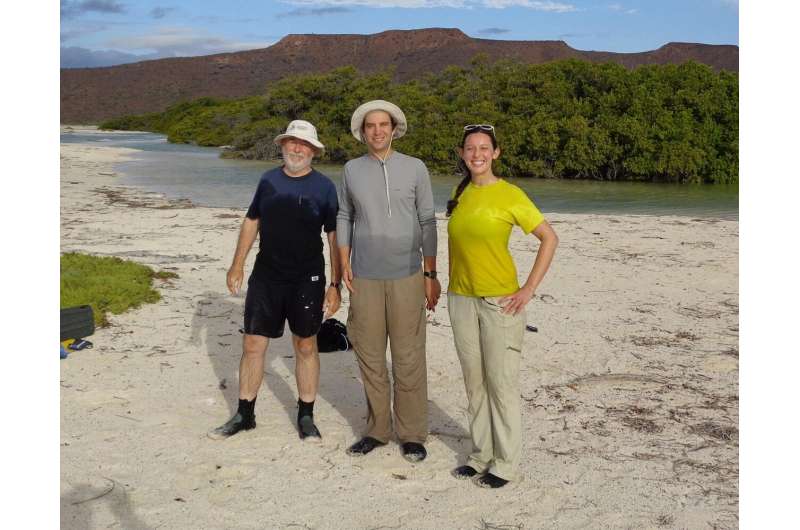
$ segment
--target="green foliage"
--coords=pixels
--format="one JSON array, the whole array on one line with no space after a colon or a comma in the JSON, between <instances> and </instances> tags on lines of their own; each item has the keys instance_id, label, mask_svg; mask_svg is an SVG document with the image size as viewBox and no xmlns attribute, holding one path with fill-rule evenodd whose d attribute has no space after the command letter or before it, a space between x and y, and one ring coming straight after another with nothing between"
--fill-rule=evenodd
<instances>
[{"instance_id":1,"label":"green foliage","mask_svg":"<svg viewBox=\"0 0 800 530\"><path fill-rule=\"evenodd\" d=\"M99 125L99 129L114 130L148 131L155 132L161 132L158 128L162 114L160 113L152 113L148 114L125 116L108 120Z\"/></svg>"},{"instance_id":2,"label":"green foliage","mask_svg":"<svg viewBox=\"0 0 800 530\"><path fill-rule=\"evenodd\" d=\"M150 286L154 278L165 279L176 278L177 274L166 271L155 272L147 266L113 257L100 257L74 253L68 253L61 256L60 306L64 308L88 304L92 306L96 325L101 326L107 325L106 312L119 314L131 308L136 308L145 303L153 303L160 300L160 294Z\"/></svg>"},{"instance_id":3,"label":"green foliage","mask_svg":"<svg viewBox=\"0 0 800 530\"><path fill-rule=\"evenodd\" d=\"M523 177L722 183L738 182L738 75L691 62L680 65L652 65L630 70L615 64L595 64L574 60L532 65L503 60L492 64L484 57L476 57L469 68L450 67L438 74L403 83L394 83L392 70L362 76L353 66L336 69L328 73L288 77L270 86L264 95L229 101L207 98L176 104L163 113L124 117L101 124L103 128L147 130L167 134L170 141L234 147L223 156L264 159L280 155L271 140L293 119L306 119L315 124L326 147L325 162L340 163L365 153L366 149L349 134L350 116L358 105L370 99L388 99L403 108L409 122L409 133L396 144L404 153L421 158L433 171L447 173L454 171L463 125L471 123L494 123L503 154L494 167L500 175Z\"/></svg>"},{"instance_id":4,"label":"green foliage","mask_svg":"<svg viewBox=\"0 0 800 530\"><path fill-rule=\"evenodd\" d=\"M175 279L179 278L179 274L169 271L160 270L160 271L153 272L152 277L156 279L162 280L166 280Z\"/></svg>"}]
</instances>

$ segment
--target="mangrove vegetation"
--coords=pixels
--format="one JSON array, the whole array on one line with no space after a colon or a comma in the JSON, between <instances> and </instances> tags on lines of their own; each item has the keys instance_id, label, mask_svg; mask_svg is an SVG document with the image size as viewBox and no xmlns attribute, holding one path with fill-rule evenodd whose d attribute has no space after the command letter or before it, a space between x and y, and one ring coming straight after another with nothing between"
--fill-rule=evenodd
<instances>
[{"instance_id":1,"label":"mangrove vegetation","mask_svg":"<svg viewBox=\"0 0 800 530\"><path fill-rule=\"evenodd\" d=\"M207 146L229 146L223 156L270 160L280 154L271 141L293 119L307 119L316 125L326 149L322 162L342 163L366 151L349 133L350 118L355 107L370 99L387 99L401 106L409 121L409 132L397 143L398 150L423 160L433 172L453 173L457 160L455 150L465 123L494 123L502 151L495 170L502 176L695 183L738 183L739 96L738 74L691 62L680 65L651 65L629 70L617 64L595 64L574 60L531 65L504 60L493 64L478 56L468 68L452 67L419 80L395 82L391 71L362 75L353 67L339 68L328 73L288 77L269 86L263 95L231 100L203 98L174 105L163 112L117 118L100 125L106 129L151 131L166 134L169 141Z\"/></svg>"}]
</instances>

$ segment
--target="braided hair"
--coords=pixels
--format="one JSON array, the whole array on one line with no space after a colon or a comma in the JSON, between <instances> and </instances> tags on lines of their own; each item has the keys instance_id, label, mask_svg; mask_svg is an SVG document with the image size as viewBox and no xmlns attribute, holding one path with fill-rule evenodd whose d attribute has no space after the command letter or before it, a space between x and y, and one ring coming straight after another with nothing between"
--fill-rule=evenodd
<instances>
[{"instance_id":1,"label":"braided hair","mask_svg":"<svg viewBox=\"0 0 800 530\"><path fill-rule=\"evenodd\" d=\"M454 209L457 207L459 198L471 180L471 173L463 159L459 156L456 172L463 176L457 187L454 195L452 199L448 200L446 208L446 216L448 217L452 215ZM493 149L497 149L498 145L497 140L493 131L488 131L480 129L475 129L464 132L460 145L462 149L468 136L475 133L482 133L486 134L490 137Z\"/></svg>"}]
</instances>

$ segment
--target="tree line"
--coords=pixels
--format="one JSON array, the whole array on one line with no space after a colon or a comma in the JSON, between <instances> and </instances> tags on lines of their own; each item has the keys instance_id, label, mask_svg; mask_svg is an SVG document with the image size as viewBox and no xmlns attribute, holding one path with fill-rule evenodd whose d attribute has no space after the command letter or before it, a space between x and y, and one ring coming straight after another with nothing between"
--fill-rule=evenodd
<instances>
[{"instance_id":1,"label":"tree line","mask_svg":"<svg viewBox=\"0 0 800 530\"><path fill-rule=\"evenodd\" d=\"M293 119L305 119L314 123L326 148L323 162L342 163L366 151L349 133L350 116L356 107L369 99L387 99L401 106L409 121L409 131L397 144L399 150L423 160L433 172L453 173L457 160L456 150L465 124L488 123L495 125L502 153L494 169L502 176L695 183L738 183L738 74L726 71L714 72L710 67L692 62L676 65L649 65L630 70L615 64L595 64L571 59L534 66L506 60L490 64L486 57L477 56L468 68L452 67L417 80L394 82L392 70L362 75L353 67L342 67L326 73L288 77L270 86L263 95L230 100L203 98L170 106L166 111L109 120L99 126L104 129L143 130L166 134L171 142L230 147L222 156L265 160L279 155L271 140Z\"/></svg>"}]
</instances>

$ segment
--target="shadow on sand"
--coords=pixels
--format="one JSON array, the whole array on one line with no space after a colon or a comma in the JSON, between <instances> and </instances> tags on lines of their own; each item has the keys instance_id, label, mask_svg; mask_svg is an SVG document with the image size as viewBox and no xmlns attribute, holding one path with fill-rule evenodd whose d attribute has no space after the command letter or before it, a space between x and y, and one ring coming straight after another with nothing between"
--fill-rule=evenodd
<instances>
[{"instance_id":1,"label":"shadow on sand","mask_svg":"<svg viewBox=\"0 0 800 530\"><path fill-rule=\"evenodd\" d=\"M234 414L238 406L238 382L237 373L241 356L241 335L243 305L225 293L207 291L198 299L192 325L192 339L194 343L204 342L217 379L225 384L219 387L227 403L230 415ZM359 437L365 426L366 403L354 352L350 350L320 354L320 383L318 395L327 402L345 419L355 438ZM287 324L284 337L270 341L266 359L264 384L282 405L292 425L296 422L297 404L297 395L293 377L295 364L290 332ZM464 451L461 440L470 438L468 434L459 423L452 418L433 401L429 401L429 430L458 455ZM281 363L292 376L286 380L275 372L277 363ZM219 425L228 419L220 418Z\"/></svg>"},{"instance_id":2,"label":"shadow on sand","mask_svg":"<svg viewBox=\"0 0 800 530\"><path fill-rule=\"evenodd\" d=\"M85 529L99 527L97 522L93 523L94 513L100 504L104 504L108 506L120 528L135 530L147 530L150 526L140 520L132 508L129 496L126 490L126 486L103 476L102 480L105 484L94 485L90 484L76 484L60 498L60 520L62 529Z\"/></svg>"}]
</instances>

